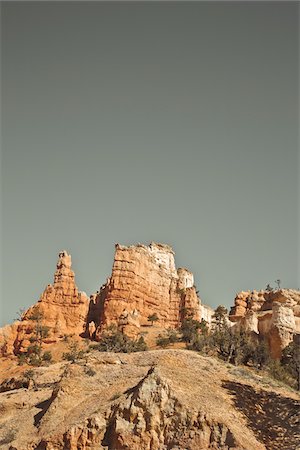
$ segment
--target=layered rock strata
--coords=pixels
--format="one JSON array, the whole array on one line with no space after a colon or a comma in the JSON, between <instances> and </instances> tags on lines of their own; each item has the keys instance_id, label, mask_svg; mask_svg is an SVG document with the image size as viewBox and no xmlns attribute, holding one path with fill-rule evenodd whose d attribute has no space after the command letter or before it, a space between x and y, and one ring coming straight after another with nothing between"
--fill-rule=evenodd
<instances>
[{"instance_id":1,"label":"layered rock strata","mask_svg":"<svg viewBox=\"0 0 300 450\"><path fill-rule=\"evenodd\" d=\"M148 317L153 314L157 315L159 325L166 328L174 328L179 326L186 311L192 311L194 318L200 320L200 313L201 303L195 288L193 275L189 270L182 268L176 270L173 250L168 246L151 242L150 246L140 245L126 247L116 244L115 256L111 276L96 295L91 297L91 301L86 332L89 336L94 329L94 337L99 337L104 329L113 324L117 325L121 331L132 336L138 335L140 326L149 324Z\"/></svg>"},{"instance_id":2,"label":"layered rock strata","mask_svg":"<svg viewBox=\"0 0 300 450\"><path fill-rule=\"evenodd\" d=\"M282 350L293 340L293 335L300 332L300 291L289 289L278 289L279 290L243 291L238 293L235 299L235 305L231 309L229 317L231 321L235 322L246 329L261 335L267 339L272 357L277 359L281 357Z\"/></svg>"},{"instance_id":3,"label":"layered rock strata","mask_svg":"<svg viewBox=\"0 0 300 450\"><path fill-rule=\"evenodd\" d=\"M36 326L46 326L48 330L48 335L44 339L45 343L55 342L57 338L67 335L74 334L78 335L84 331L85 327L89 304L89 300L85 293L79 292L75 283L75 276L71 266L71 257L65 250L59 253L53 285L49 284L44 291L38 302L27 310L22 316L20 321L15 323L0 330L0 347L2 341L2 353L6 354L19 353L25 351L30 344L30 338Z\"/></svg>"}]
</instances>

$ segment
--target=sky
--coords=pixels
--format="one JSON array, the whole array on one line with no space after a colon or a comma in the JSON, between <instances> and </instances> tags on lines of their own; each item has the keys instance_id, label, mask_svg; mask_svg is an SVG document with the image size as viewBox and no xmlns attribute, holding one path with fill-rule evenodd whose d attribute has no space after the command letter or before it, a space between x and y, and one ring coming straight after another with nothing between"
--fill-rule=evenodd
<instances>
[{"instance_id":1,"label":"sky","mask_svg":"<svg viewBox=\"0 0 300 450\"><path fill-rule=\"evenodd\" d=\"M26 308L36 302L47 284L52 282L59 250L65 249L71 253L78 287L89 295L97 290L111 273L115 243L127 244L156 242L169 243L176 252L176 265L192 270L203 303L215 307L220 304L230 307L237 291L262 288L280 278L284 287L298 288L300 284L297 242L298 224L298 52L298 2L140 2L1 2L2 42L1 50L2 136L1 172L2 230L2 260L1 325L11 322L20 308Z\"/></svg>"}]
</instances>

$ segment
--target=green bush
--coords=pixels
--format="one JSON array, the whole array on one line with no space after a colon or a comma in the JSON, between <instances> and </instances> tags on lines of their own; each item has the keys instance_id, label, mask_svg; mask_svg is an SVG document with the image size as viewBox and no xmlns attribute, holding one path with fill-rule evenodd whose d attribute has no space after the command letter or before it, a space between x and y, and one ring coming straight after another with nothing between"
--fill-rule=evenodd
<instances>
[{"instance_id":1,"label":"green bush","mask_svg":"<svg viewBox=\"0 0 300 450\"><path fill-rule=\"evenodd\" d=\"M180 329L182 336L182 340L190 344L196 340L200 330L202 326L200 322L192 318L188 317L184 319L183 318L182 324Z\"/></svg>"},{"instance_id":2,"label":"green bush","mask_svg":"<svg viewBox=\"0 0 300 450\"><path fill-rule=\"evenodd\" d=\"M42 356L42 360L46 362L51 362L52 360L52 355L51 351L45 351Z\"/></svg>"},{"instance_id":3,"label":"green bush","mask_svg":"<svg viewBox=\"0 0 300 450\"><path fill-rule=\"evenodd\" d=\"M49 327L42 324L43 319L43 315L37 307L32 312L28 319L34 323L31 336L29 338L30 344L24 353L18 355L19 365L26 363L33 366L40 366L45 361L50 362L52 358L49 354L50 352L43 353L42 350L43 339L49 336Z\"/></svg>"},{"instance_id":4,"label":"green bush","mask_svg":"<svg viewBox=\"0 0 300 450\"><path fill-rule=\"evenodd\" d=\"M23 353L21 353L17 355L18 361L18 365L23 365L27 363L27 355Z\"/></svg>"},{"instance_id":5,"label":"green bush","mask_svg":"<svg viewBox=\"0 0 300 450\"><path fill-rule=\"evenodd\" d=\"M279 381L292 387L296 387L290 374L287 370L285 366L278 360L271 360L268 365L268 371L271 376L275 379Z\"/></svg>"},{"instance_id":6,"label":"green bush","mask_svg":"<svg viewBox=\"0 0 300 450\"><path fill-rule=\"evenodd\" d=\"M292 342L283 350L281 360L282 365L293 381L293 385L297 386L297 388L300 392L300 340L299 335L296 335L293 342Z\"/></svg>"},{"instance_id":7,"label":"green bush","mask_svg":"<svg viewBox=\"0 0 300 450\"><path fill-rule=\"evenodd\" d=\"M74 363L78 360L83 358L85 354L85 352L84 350L79 348L78 342L71 342L68 346L69 351L64 353L63 354L63 359L71 362Z\"/></svg>"},{"instance_id":8,"label":"green bush","mask_svg":"<svg viewBox=\"0 0 300 450\"><path fill-rule=\"evenodd\" d=\"M121 392L117 392L114 394L113 395L110 400L112 400L112 401L117 399L123 394Z\"/></svg>"},{"instance_id":9,"label":"green bush","mask_svg":"<svg viewBox=\"0 0 300 450\"><path fill-rule=\"evenodd\" d=\"M27 369L24 373L24 377L29 380L32 379L33 379L34 375L34 370L30 369L28 371Z\"/></svg>"},{"instance_id":10,"label":"green bush","mask_svg":"<svg viewBox=\"0 0 300 450\"><path fill-rule=\"evenodd\" d=\"M158 339L157 337L156 343L157 345L164 348L168 346L170 344L180 341L180 338L175 330L167 330L165 334L166 335L159 334Z\"/></svg>"},{"instance_id":11,"label":"green bush","mask_svg":"<svg viewBox=\"0 0 300 450\"><path fill-rule=\"evenodd\" d=\"M124 334L118 331L111 331L113 332L108 331L102 336L101 340L94 348L102 352L117 352L128 353L142 351L148 350L144 339L142 336L137 340L133 340Z\"/></svg>"},{"instance_id":12,"label":"green bush","mask_svg":"<svg viewBox=\"0 0 300 450\"><path fill-rule=\"evenodd\" d=\"M156 313L153 314L148 316L147 320L148 320L153 326L155 321L156 323L159 319L159 318Z\"/></svg>"}]
</instances>

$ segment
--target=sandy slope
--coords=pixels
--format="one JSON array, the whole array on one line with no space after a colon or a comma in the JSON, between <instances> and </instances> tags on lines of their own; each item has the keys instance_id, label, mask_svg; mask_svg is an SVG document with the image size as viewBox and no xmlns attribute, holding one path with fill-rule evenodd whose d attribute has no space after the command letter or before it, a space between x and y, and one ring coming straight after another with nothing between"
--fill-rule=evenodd
<instances>
[{"instance_id":1,"label":"sandy slope","mask_svg":"<svg viewBox=\"0 0 300 450\"><path fill-rule=\"evenodd\" d=\"M294 450L300 445L299 400L297 394L268 383L265 379L244 368L235 368L209 357L204 357L192 351L175 349L150 351L133 354L120 354L91 352L78 365L65 362L34 369L34 383L28 387L0 393L0 448L4 450L61 449L108 449L113 450L122 449L139 450L188 449L192 450L211 449L245 449ZM6 362L1 364L3 377Z\"/></svg>"}]
</instances>

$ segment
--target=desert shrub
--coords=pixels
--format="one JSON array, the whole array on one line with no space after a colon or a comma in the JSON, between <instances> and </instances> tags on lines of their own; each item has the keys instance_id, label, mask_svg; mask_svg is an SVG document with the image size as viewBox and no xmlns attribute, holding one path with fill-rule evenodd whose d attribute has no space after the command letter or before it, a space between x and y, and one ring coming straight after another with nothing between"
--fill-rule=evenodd
<instances>
[{"instance_id":1,"label":"desert shrub","mask_svg":"<svg viewBox=\"0 0 300 450\"><path fill-rule=\"evenodd\" d=\"M32 380L34 376L34 370L30 369L26 370L24 373L24 377L28 380Z\"/></svg>"},{"instance_id":2,"label":"desert shrub","mask_svg":"<svg viewBox=\"0 0 300 450\"><path fill-rule=\"evenodd\" d=\"M155 321L156 323L159 319L156 313L149 315L147 319L153 326Z\"/></svg>"},{"instance_id":3,"label":"desert shrub","mask_svg":"<svg viewBox=\"0 0 300 450\"><path fill-rule=\"evenodd\" d=\"M214 323L211 331L208 330L207 324L203 319L200 323L190 318L184 319L182 327L183 338L187 343L187 348L192 349L207 354L214 355L227 362L234 365L241 364L254 366L260 368L266 365L269 359L269 353L267 345L264 341L260 341L256 335L229 325L227 317L227 309L221 305L216 308L214 315Z\"/></svg>"},{"instance_id":4,"label":"desert shrub","mask_svg":"<svg viewBox=\"0 0 300 450\"><path fill-rule=\"evenodd\" d=\"M260 339L256 336L250 333L246 333L244 340L244 347L242 347L243 354L242 359L242 363L246 365L251 365L259 369L261 369L268 365L270 358L270 353L269 348L267 343L264 339Z\"/></svg>"},{"instance_id":5,"label":"desert shrub","mask_svg":"<svg viewBox=\"0 0 300 450\"><path fill-rule=\"evenodd\" d=\"M241 364L254 366L258 368L261 368L266 365L269 359L269 353L267 345L264 341L260 341L257 336L252 333L223 324L223 326L214 329L209 337L209 347L214 350L219 358L229 363L236 365Z\"/></svg>"},{"instance_id":6,"label":"desert shrub","mask_svg":"<svg viewBox=\"0 0 300 450\"><path fill-rule=\"evenodd\" d=\"M27 363L27 355L23 353L17 355L18 361L18 365L23 365Z\"/></svg>"},{"instance_id":7,"label":"desert shrub","mask_svg":"<svg viewBox=\"0 0 300 450\"><path fill-rule=\"evenodd\" d=\"M294 381L293 383L296 387L297 384L297 388L300 392L300 342L298 342L300 338L296 335L293 342L292 342L283 350L281 360L281 364L289 375Z\"/></svg>"},{"instance_id":8,"label":"desert shrub","mask_svg":"<svg viewBox=\"0 0 300 450\"><path fill-rule=\"evenodd\" d=\"M191 344L197 340L199 333L206 334L206 322L204 321L199 322L199 321L194 319L190 317L187 317L183 319L180 331L182 335L182 340L187 343Z\"/></svg>"},{"instance_id":9,"label":"desert shrub","mask_svg":"<svg viewBox=\"0 0 300 450\"><path fill-rule=\"evenodd\" d=\"M50 356L48 351L43 353L42 348L43 341L49 334L49 327L42 324L43 318L43 314L36 308L30 315L27 319L33 322L32 334L29 338L30 344L26 349L26 351L18 356L18 363L21 365L25 363L34 366L40 366L44 361L50 362L52 358Z\"/></svg>"},{"instance_id":10,"label":"desert shrub","mask_svg":"<svg viewBox=\"0 0 300 450\"><path fill-rule=\"evenodd\" d=\"M46 362L51 362L52 360L52 355L51 351L45 351L42 355L42 360Z\"/></svg>"},{"instance_id":11,"label":"desert shrub","mask_svg":"<svg viewBox=\"0 0 300 450\"><path fill-rule=\"evenodd\" d=\"M68 352L63 353L63 359L71 362L74 363L79 360L83 358L85 354L85 351L79 347L78 342L71 342L68 346Z\"/></svg>"},{"instance_id":12,"label":"desert shrub","mask_svg":"<svg viewBox=\"0 0 300 450\"><path fill-rule=\"evenodd\" d=\"M186 346L188 349L197 351L205 354L209 354L211 349L210 340L207 336L197 333L193 338L191 342L186 344Z\"/></svg>"},{"instance_id":13,"label":"desert shrub","mask_svg":"<svg viewBox=\"0 0 300 450\"><path fill-rule=\"evenodd\" d=\"M92 376L91 377L96 375L96 371L91 367L86 366L84 370L84 371L88 376Z\"/></svg>"},{"instance_id":14,"label":"desert shrub","mask_svg":"<svg viewBox=\"0 0 300 450\"><path fill-rule=\"evenodd\" d=\"M8 430L5 435L0 441L0 448L7 448L5 444L9 444L15 439L16 435L16 431L14 430ZM9 448L14 448L10 446Z\"/></svg>"},{"instance_id":15,"label":"desert shrub","mask_svg":"<svg viewBox=\"0 0 300 450\"><path fill-rule=\"evenodd\" d=\"M170 344L180 341L180 338L175 330L167 330L165 334L164 335L160 334L159 335L156 341L156 344L161 347L166 347Z\"/></svg>"},{"instance_id":16,"label":"desert shrub","mask_svg":"<svg viewBox=\"0 0 300 450\"><path fill-rule=\"evenodd\" d=\"M160 334L159 335L156 340L156 344L161 347L165 348L166 347L170 344L170 342L167 336L164 336Z\"/></svg>"},{"instance_id":17,"label":"desert shrub","mask_svg":"<svg viewBox=\"0 0 300 450\"><path fill-rule=\"evenodd\" d=\"M193 319L189 318L182 320L182 324L180 330L182 334L182 338L184 342L191 342L195 336L196 333L199 328L199 322Z\"/></svg>"},{"instance_id":18,"label":"desert shrub","mask_svg":"<svg viewBox=\"0 0 300 450\"><path fill-rule=\"evenodd\" d=\"M102 352L117 352L128 353L142 351L148 350L144 339L142 336L137 340L130 339L129 337L119 331L108 331L102 336L101 340L94 348Z\"/></svg>"},{"instance_id":19,"label":"desert shrub","mask_svg":"<svg viewBox=\"0 0 300 450\"><path fill-rule=\"evenodd\" d=\"M271 360L268 365L268 371L272 378L273 378L279 381L292 387L296 387L295 382L286 368L279 360Z\"/></svg>"},{"instance_id":20,"label":"desert shrub","mask_svg":"<svg viewBox=\"0 0 300 450\"><path fill-rule=\"evenodd\" d=\"M112 400L112 401L117 399L123 394L121 392L117 392L114 394L113 395L110 400Z\"/></svg>"}]
</instances>

